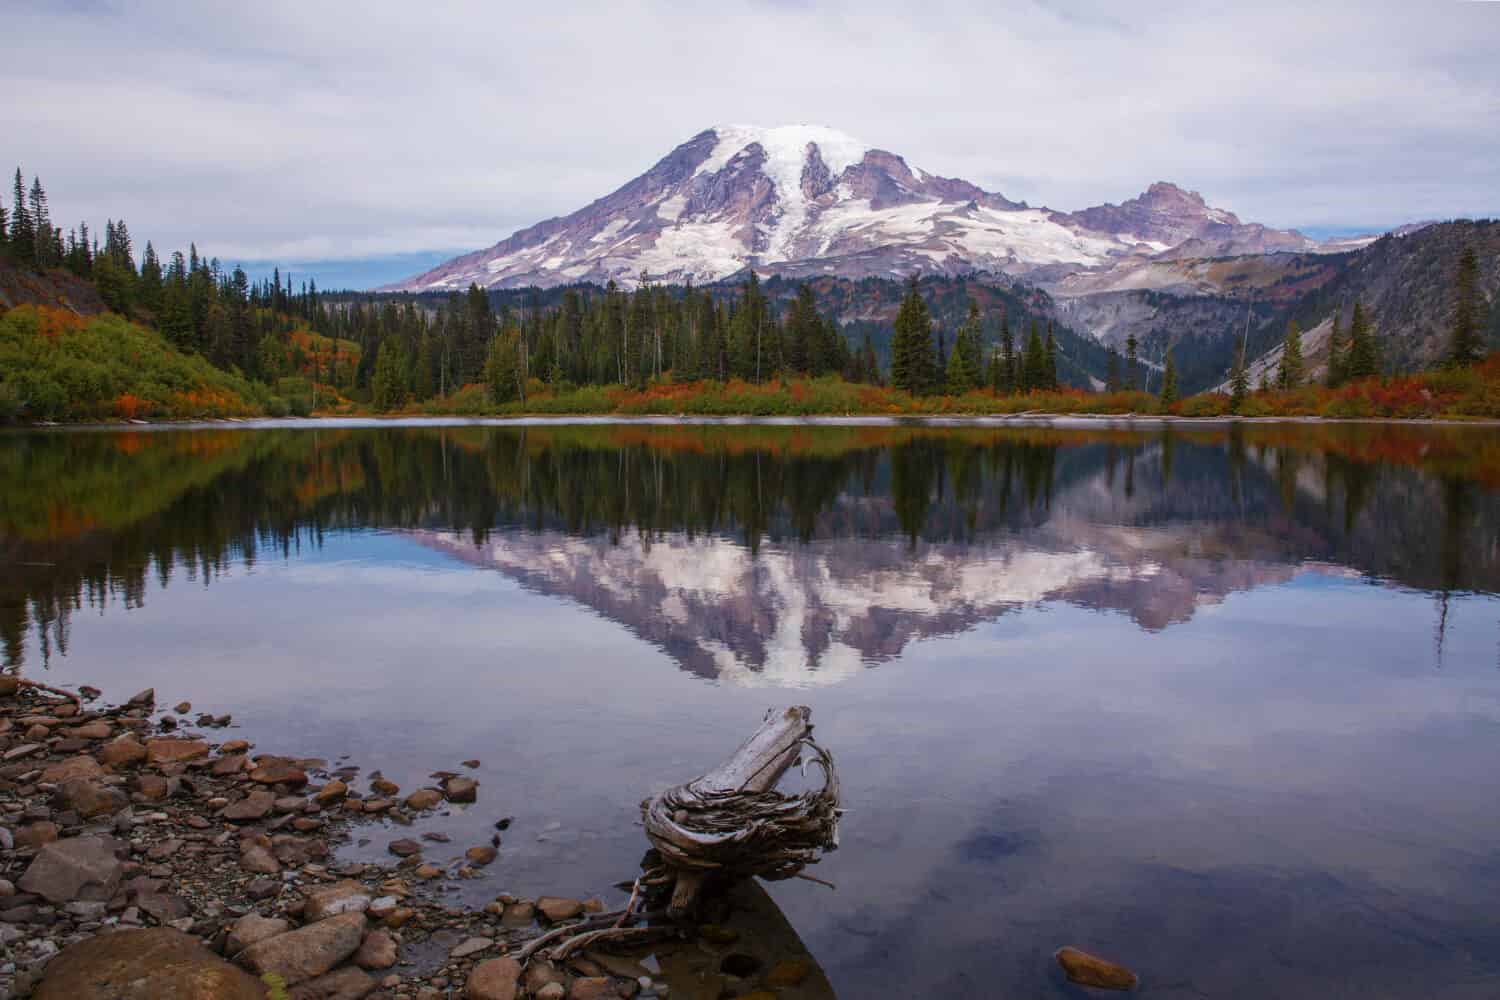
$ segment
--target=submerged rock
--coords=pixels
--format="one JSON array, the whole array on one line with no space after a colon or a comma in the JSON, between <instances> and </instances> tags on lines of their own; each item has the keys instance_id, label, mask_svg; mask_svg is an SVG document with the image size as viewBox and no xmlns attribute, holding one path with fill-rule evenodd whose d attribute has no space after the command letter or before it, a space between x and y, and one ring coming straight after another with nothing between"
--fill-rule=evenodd
<instances>
[{"instance_id":1,"label":"submerged rock","mask_svg":"<svg viewBox=\"0 0 1500 1000\"><path fill-rule=\"evenodd\" d=\"M1072 982L1097 988L1123 991L1135 989L1139 978L1127 968L1072 947L1062 947L1056 954L1057 961Z\"/></svg>"}]
</instances>

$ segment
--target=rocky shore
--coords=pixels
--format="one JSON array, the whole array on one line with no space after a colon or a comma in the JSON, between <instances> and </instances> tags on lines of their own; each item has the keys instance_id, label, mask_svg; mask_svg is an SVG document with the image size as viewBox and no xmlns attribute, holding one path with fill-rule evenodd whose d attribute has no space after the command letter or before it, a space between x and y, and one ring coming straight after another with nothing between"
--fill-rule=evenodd
<instances>
[{"instance_id":1,"label":"rocky shore","mask_svg":"<svg viewBox=\"0 0 1500 1000\"><path fill-rule=\"evenodd\" d=\"M503 835L465 849L436 832L391 841L389 864L337 864L333 851L362 823L408 824L419 814L477 800L480 782L460 771L440 773L432 786L405 791L376 774L361 780L355 767L328 770L322 762L266 753L225 731L231 718L195 712L186 702L162 712L150 690L119 706L96 706L97 691L83 687L77 700L0 676L0 995L73 1000L255 998L314 1000L379 997L391 1000L663 997L672 992L655 963L585 949L561 964L534 957L523 966L508 954L549 928L584 920L604 907L598 899L497 897L480 911L457 910L436 898L444 880L480 877L497 858ZM706 985L703 995L763 995L774 977L793 990L807 974L791 962L725 983L711 940L702 952L677 958Z\"/></svg>"}]
</instances>

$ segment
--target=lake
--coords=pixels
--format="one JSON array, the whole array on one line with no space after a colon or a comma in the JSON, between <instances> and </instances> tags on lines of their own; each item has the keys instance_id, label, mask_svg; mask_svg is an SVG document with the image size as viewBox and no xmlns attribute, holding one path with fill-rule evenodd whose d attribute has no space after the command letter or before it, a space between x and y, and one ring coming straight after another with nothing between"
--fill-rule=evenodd
<instances>
[{"instance_id":1,"label":"lake","mask_svg":"<svg viewBox=\"0 0 1500 1000\"><path fill-rule=\"evenodd\" d=\"M1484 997L1500 996L1500 436L1493 428L1309 424L1038 426L369 425L308 422L245 427L0 434L0 635L6 667L55 685L94 684L116 701L154 685L160 702L234 714L236 734L270 750L353 761L409 787L479 757L480 801L463 813L419 821L461 845L486 841L496 818L514 817L489 876L454 890L474 906L500 893L605 894L635 874L644 846L638 802L721 761L774 705L805 704L840 768L846 808L840 849L812 871L837 890L798 880L771 884L770 893L843 997L1073 997L1051 954L1071 944L1130 965L1148 998ZM384 858L379 827L345 853Z\"/></svg>"}]
</instances>

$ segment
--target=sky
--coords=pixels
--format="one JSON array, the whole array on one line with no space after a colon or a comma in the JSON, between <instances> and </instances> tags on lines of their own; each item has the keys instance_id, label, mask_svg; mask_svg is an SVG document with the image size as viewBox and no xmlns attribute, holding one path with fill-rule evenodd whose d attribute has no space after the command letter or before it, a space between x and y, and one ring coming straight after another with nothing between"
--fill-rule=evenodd
<instances>
[{"instance_id":1,"label":"sky","mask_svg":"<svg viewBox=\"0 0 1500 1000\"><path fill-rule=\"evenodd\" d=\"M701 130L726 122L824 124L901 155L912 165L1035 204L1066 210L1133 197L1155 180L1171 180L1252 221L1320 233L1378 230L1416 219L1500 216L1500 3L1257 3L1243 10L1196 3L827 3L763 0L727 5L591 3L295 2L260 0L252 4L85 0L6 0L6 54L0 65L0 151L45 184L57 223L126 218L136 241L170 251L196 239L200 249L259 273L274 264L332 288L394 280L610 193Z\"/></svg>"}]
</instances>

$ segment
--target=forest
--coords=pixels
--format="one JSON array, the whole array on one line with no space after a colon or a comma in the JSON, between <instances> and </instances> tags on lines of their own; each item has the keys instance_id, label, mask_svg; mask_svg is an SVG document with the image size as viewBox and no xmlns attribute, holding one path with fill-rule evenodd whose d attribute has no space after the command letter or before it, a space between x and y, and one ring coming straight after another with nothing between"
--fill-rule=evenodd
<instances>
[{"instance_id":1,"label":"forest","mask_svg":"<svg viewBox=\"0 0 1500 1000\"><path fill-rule=\"evenodd\" d=\"M1173 346L1147 366L1132 335L1119 353L1046 317L1042 294L1007 280L983 276L793 282L754 273L708 286L617 285L413 294L324 293L310 280L295 286L277 270L257 281L191 245L163 256L149 240L139 252L125 220L106 220L102 239L83 222L65 231L53 221L45 187L16 169L11 207L0 209L0 322L0 421L151 419L328 413L788 413L1168 413L1180 415L1500 416L1497 364L1486 360L1487 336L1472 247L1453 264L1453 341L1446 364L1431 372L1396 377L1384 370L1370 317L1356 301L1349 330L1335 329L1325 378L1312 385L1303 362L1297 325L1290 322L1275 375L1250 385L1242 343L1227 393L1180 394ZM894 311L893 321L837 318Z\"/></svg>"}]
</instances>

